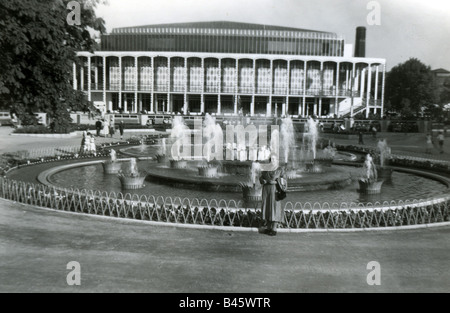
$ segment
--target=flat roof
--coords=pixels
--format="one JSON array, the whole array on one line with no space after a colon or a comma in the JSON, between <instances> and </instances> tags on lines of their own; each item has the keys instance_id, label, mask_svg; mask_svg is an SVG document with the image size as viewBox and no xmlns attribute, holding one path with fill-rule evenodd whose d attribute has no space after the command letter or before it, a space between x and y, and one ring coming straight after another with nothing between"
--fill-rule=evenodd
<instances>
[{"instance_id":1,"label":"flat roof","mask_svg":"<svg viewBox=\"0 0 450 313\"><path fill-rule=\"evenodd\" d=\"M127 27L114 28L112 31L113 34L122 31L128 31L132 32L136 29L163 28L188 28L211 29L227 29L250 30L258 30L281 31L308 32L326 34L337 36L337 34L333 32L328 32L306 29L272 25L262 24L257 24L237 22L227 21L209 21L207 22L194 22L178 23L156 24Z\"/></svg>"}]
</instances>

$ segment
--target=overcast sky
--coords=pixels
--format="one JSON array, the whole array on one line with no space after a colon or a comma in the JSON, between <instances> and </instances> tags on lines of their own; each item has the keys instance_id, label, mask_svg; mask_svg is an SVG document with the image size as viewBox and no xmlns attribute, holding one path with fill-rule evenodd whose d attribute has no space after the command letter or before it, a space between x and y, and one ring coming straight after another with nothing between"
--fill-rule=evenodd
<instances>
[{"instance_id":1,"label":"overcast sky","mask_svg":"<svg viewBox=\"0 0 450 313\"><path fill-rule=\"evenodd\" d=\"M309 29L334 32L345 37L346 43L354 43L356 26L367 26L367 38L366 57L387 58L388 69L413 57L417 58L434 69L443 68L450 70L450 0L378 0L381 10L380 25L368 25L367 16L374 10L368 10L367 6L370 0L108 0L109 5L100 5L97 10L97 15L105 19L108 32L117 27L122 27L166 23L205 21L232 21L274 25Z\"/></svg>"}]
</instances>

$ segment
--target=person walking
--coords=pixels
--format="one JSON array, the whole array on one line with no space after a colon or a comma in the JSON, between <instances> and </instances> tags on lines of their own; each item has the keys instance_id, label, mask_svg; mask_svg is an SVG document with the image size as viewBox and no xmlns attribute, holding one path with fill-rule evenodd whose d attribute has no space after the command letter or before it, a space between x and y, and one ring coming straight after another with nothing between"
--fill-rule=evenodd
<instances>
[{"instance_id":1,"label":"person walking","mask_svg":"<svg viewBox=\"0 0 450 313\"><path fill-rule=\"evenodd\" d=\"M103 137L107 138L109 134L109 125L108 121L103 119L102 122L102 128L100 132L100 135Z\"/></svg>"},{"instance_id":2,"label":"person walking","mask_svg":"<svg viewBox=\"0 0 450 313\"><path fill-rule=\"evenodd\" d=\"M431 154L433 150L433 145L432 136L429 132L429 134L427 134L426 139L426 152L427 154Z\"/></svg>"},{"instance_id":3,"label":"person walking","mask_svg":"<svg viewBox=\"0 0 450 313\"><path fill-rule=\"evenodd\" d=\"M284 171L280 166L276 170L272 171L262 171L260 178L260 182L262 185L262 218L265 222L265 226L264 233L272 236L276 236L277 232L278 225L284 221L284 210L281 206L281 202L277 198L277 184L281 184L287 187L286 182L284 178ZM272 164L275 160L276 156L272 156Z\"/></svg>"},{"instance_id":4,"label":"person walking","mask_svg":"<svg viewBox=\"0 0 450 313\"><path fill-rule=\"evenodd\" d=\"M113 123L111 123L109 131L110 137L113 138L115 134L115 128Z\"/></svg>"},{"instance_id":5,"label":"person walking","mask_svg":"<svg viewBox=\"0 0 450 313\"><path fill-rule=\"evenodd\" d=\"M360 145L364 145L363 134L362 130L361 129L358 134L359 136L358 135L359 139L358 144Z\"/></svg>"},{"instance_id":6,"label":"person walking","mask_svg":"<svg viewBox=\"0 0 450 313\"><path fill-rule=\"evenodd\" d=\"M377 137L377 129L375 125L372 127L372 135L375 140Z\"/></svg>"},{"instance_id":7,"label":"person walking","mask_svg":"<svg viewBox=\"0 0 450 313\"><path fill-rule=\"evenodd\" d=\"M124 131L125 127L123 122L122 120L119 124L120 139L123 140Z\"/></svg>"},{"instance_id":8,"label":"person walking","mask_svg":"<svg viewBox=\"0 0 450 313\"><path fill-rule=\"evenodd\" d=\"M445 137L444 136L443 132L441 131L438 136L437 138L439 143L440 153L443 154L444 152L443 148L444 144Z\"/></svg>"},{"instance_id":9,"label":"person walking","mask_svg":"<svg viewBox=\"0 0 450 313\"><path fill-rule=\"evenodd\" d=\"M102 122L99 120L98 119L95 125L96 127L96 134L98 138L100 135L100 133L102 129Z\"/></svg>"}]
</instances>

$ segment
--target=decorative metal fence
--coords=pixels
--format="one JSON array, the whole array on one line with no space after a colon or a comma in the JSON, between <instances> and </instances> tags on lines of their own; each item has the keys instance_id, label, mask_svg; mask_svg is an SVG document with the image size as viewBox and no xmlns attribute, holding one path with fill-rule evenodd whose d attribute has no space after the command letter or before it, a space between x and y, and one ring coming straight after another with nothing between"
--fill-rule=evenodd
<instances>
[{"instance_id":1,"label":"decorative metal fence","mask_svg":"<svg viewBox=\"0 0 450 313\"><path fill-rule=\"evenodd\" d=\"M260 227L262 223L262 213L258 208L240 208L240 202L220 200L206 200L139 196L128 194L121 194L84 190L69 190L0 178L0 197L21 203L58 210L79 213L149 221L197 225L247 227ZM287 203L284 208L285 214L285 221L281 227L293 229L354 229L404 226L445 222L450 221L448 198L444 198L439 201L387 202L382 204L368 205L343 205Z\"/></svg>"},{"instance_id":2,"label":"decorative metal fence","mask_svg":"<svg viewBox=\"0 0 450 313\"><path fill-rule=\"evenodd\" d=\"M441 157L437 155L431 155L416 153L409 153L408 151L408 155L404 154L397 153L393 153L389 155L391 159L392 158L402 160L407 160L421 162L430 162L443 165L450 166L450 161L444 157Z\"/></svg>"}]
</instances>

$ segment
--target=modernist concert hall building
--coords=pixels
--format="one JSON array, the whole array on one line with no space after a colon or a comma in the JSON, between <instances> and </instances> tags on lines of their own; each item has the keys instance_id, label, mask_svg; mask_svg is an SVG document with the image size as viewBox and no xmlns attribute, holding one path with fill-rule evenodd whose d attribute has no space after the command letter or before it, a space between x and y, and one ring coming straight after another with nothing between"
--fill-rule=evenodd
<instances>
[{"instance_id":1,"label":"modernist concert hall building","mask_svg":"<svg viewBox=\"0 0 450 313\"><path fill-rule=\"evenodd\" d=\"M386 63L385 59L365 57L365 27L357 28L355 47L345 43L343 38L334 33L266 25L229 22L198 22L118 28L101 38L101 49L95 53L79 52L80 65L74 64L73 73L73 87L85 91L90 101L105 107L109 111L194 114L208 113L229 115L238 114L257 116L280 116L287 115L302 117L311 115L324 116L350 116L362 111L382 114Z\"/></svg>"}]
</instances>

